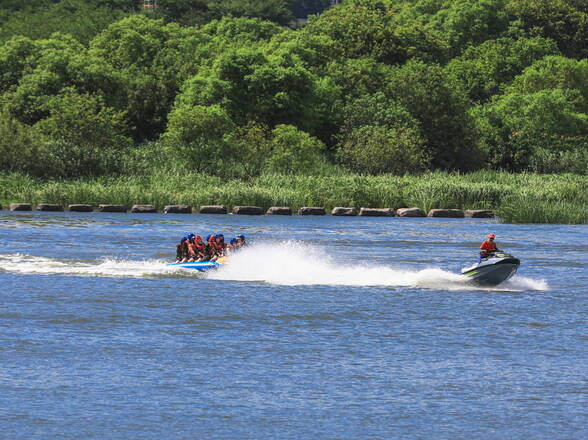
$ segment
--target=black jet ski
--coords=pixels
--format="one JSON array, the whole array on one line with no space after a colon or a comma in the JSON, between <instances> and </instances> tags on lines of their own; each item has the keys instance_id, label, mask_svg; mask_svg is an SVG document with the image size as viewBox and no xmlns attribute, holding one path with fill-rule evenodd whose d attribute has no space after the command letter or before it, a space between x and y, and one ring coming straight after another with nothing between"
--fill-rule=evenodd
<instances>
[{"instance_id":1,"label":"black jet ski","mask_svg":"<svg viewBox=\"0 0 588 440\"><path fill-rule=\"evenodd\" d=\"M520 264L520 260L511 255L500 252L496 253L490 254L488 258L484 259L479 263L467 268L462 269L461 273L477 284L482 285L497 285L511 278L516 272Z\"/></svg>"}]
</instances>

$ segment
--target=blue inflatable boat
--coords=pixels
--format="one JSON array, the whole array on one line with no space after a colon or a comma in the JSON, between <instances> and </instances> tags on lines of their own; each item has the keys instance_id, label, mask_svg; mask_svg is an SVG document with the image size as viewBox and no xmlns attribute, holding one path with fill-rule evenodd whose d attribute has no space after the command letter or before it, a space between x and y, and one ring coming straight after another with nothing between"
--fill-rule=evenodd
<instances>
[{"instance_id":1,"label":"blue inflatable boat","mask_svg":"<svg viewBox=\"0 0 588 440\"><path fill-rule=\"evenodd\" d=\"M178 268L196 270L202 272L204 272L212 269L216 269L222 266L228 262L228 260L225 256L215 261L192 262L178 263L172 263L167 266L173 266Z\"/></svg>"}]
</instances>

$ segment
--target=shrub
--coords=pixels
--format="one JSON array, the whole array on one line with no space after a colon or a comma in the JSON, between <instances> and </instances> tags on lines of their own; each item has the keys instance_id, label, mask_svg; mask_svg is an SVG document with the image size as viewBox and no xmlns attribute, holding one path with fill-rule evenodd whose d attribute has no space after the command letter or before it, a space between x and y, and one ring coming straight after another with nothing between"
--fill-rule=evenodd
<instances>
[{"instance_id":1,"label":"shrub","mask_svg":"<svg viewBox=\"0 0 588 440\"><path fill-rule=\"evenodd\" d=\"M271 149L271 153L267 160L266 166L266 170L270 172L311 174L315 173L317 169L320 169L324 160L321 154L324 148L324 144L317 139L291 125L278 125L272 132Z\"/></svg>"},{"instance_id":2,"label":"shrub","mask_svg":"<svg viewBox=\"0 0 588 440\"><path fill-rule=\"evenodd\" d=\"M409 127L390 128L383 126L363 126L354 130L346 136L337 153L337 157L347 168L361 173L378 174L384 173L401 174L426 170L430 160L424 149L425 142L416 130Z\"/></svg>"}]
</instances>

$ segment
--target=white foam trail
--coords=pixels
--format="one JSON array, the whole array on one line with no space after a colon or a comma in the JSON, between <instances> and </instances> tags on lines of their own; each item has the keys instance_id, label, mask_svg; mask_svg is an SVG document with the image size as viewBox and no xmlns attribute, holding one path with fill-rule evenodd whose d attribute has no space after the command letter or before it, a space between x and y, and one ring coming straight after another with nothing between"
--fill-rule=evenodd
<instances>
[{"instance_id":1,"label":"white foam trail","mask_svg":"<svg viewBox=\"0 0 588 440\"><path fill-rule=\"evenodd\" d=\"M544 279L538 280L532 280L534 279L519 276L515 276L493 289L491 290L518 291L544 291L550 289L548 284Z\"/></svg>"},{"instance_id":2,"label":"white foam trail","mask_svg":"<svg viewBox=\"0 0 588 440\"><path fill-rule=\"evenodd\" d=\"M388 266L376 266L364 264L340 265L327 255L322 249L297 242L285 242L280 244L258 245L247 248L230 258L230 263L216 271L207 273L206 277L210 279L238 281L260 281L278 285L327 285L350 286L399 286L428 288L446 290L482 289L463 276L437 268L429 268L417 271L399 269ZM548 285L543 281L538 282L524 278L515 278L497 288L484 288L484 290L501 290L508 291L531 290L546 290Z\"/></svg>"},{"instance_id":3,"label":"white foam trail","mask_svg":"<svg viewBox=\"0 0 588 440\"><path fill-rule=\"evenodd\" d=\"M15 273L49 275L53 274L87 276L118 277L136 277L161 276L178 274L177 268L167 266L166 262L158 260L125 260L110 258L87 262L71 260L63 260L18 254L10 254L8 255L0 255L0 270Z\"/></svg>"},{"instance_id":4,"label":"white foam trail","mask_svg":"<svg viewBox=\"0 0 588 440\"><path fill-rule=\"evenodd\" d=\"M353 264L342 264L335 261L321 248L298 242L285 242L274 244L264 244L248 247L230 258L230 263L215 271L207 272L204 276L210 279L247 282L252 281L280 285L378 286L425 288L444 290L465 290L514 291L547 290L549 285L543 280L535 280L517 276L496 287L483 288L473 285L466 277L437 268L429 268L416 271L397 268L383 265ZM0 271L26 274L91 276L104 277L203 277L200 272L168 266L167 262L159 260L127 260L106 258L95 261L80 261L48 258L18 254L0 255Z\"/></svg>"}]
</instances>

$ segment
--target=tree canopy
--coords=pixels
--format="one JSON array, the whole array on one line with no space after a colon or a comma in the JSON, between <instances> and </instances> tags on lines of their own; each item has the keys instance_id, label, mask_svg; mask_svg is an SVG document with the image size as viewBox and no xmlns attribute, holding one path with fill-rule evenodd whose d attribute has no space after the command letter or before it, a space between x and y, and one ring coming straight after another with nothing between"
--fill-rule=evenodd
<instances>
[{"instance_id":1,"label":"tree canopy","mask_svg":"<svg viewBox=\"0 0 588 440\"><path fill-rule=\"evenodd\" d=\"M148 162L141 169L164 166L225 176L250 177L263 172L320 173L340 167L362 173L411 173L434 169L466 171L483 168L561 172L563 163L575 163L570 171L588 173L588 5L579 0L347 0L333 7L325 0L160 0L156 9L144 11L136 0L5 0L0 7L0 170L19 170L41 176L99 175L122 172L130 157ZM310 20L303 26L293 18L308 16ZM44 167L33 158L43 158Z\"/></svg>"}]
</instances>

